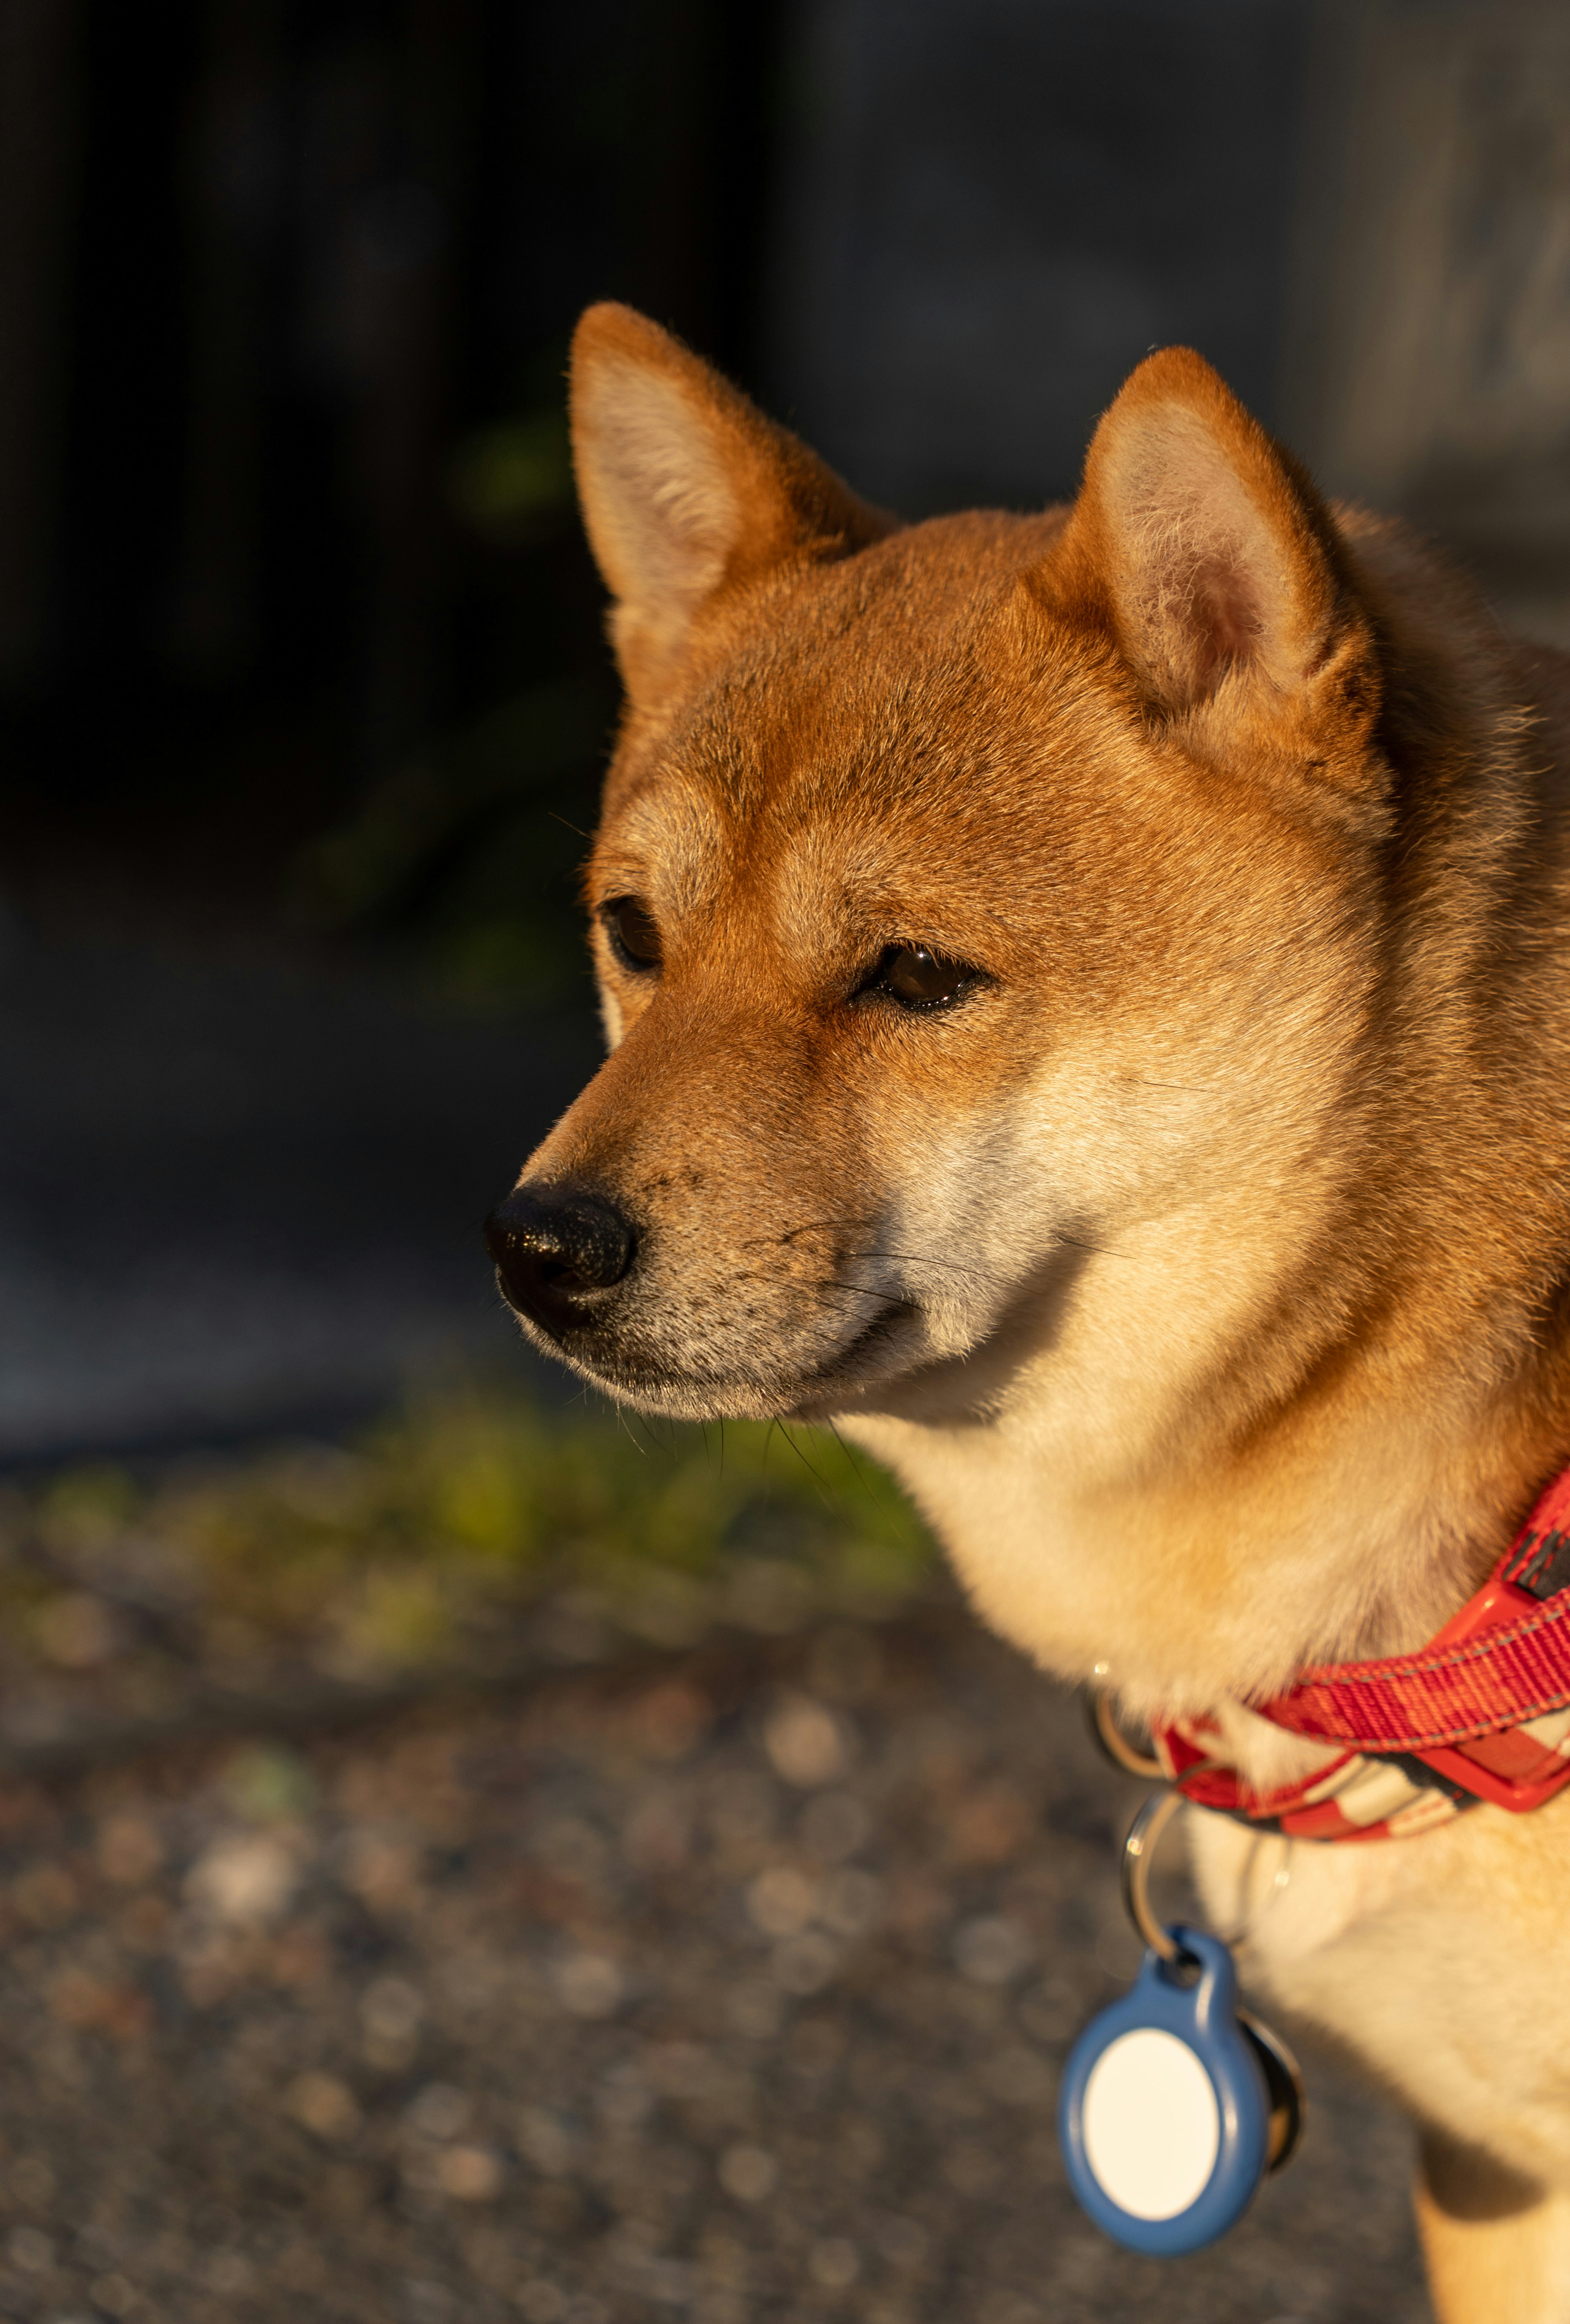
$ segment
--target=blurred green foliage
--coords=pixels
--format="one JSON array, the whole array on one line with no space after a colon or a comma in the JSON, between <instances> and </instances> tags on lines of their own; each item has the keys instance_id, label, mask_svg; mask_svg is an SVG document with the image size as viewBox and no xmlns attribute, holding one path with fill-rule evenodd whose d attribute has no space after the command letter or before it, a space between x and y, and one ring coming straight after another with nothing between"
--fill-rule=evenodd
<instances>
[{"instance_id":1,"label":"blurred green foliage","mask_svg":"<svg viewBox=\"0 0 1570 2324\"><path fill-rule=\"evenodd\" d=\"M315 918L333 927L410 937L419 945L439 982L457 998L548 1002L586 991L587 967L579 889L614 706L607 689L573 674L537 686L373 789L356 816L316 844L300 865L300 887Z\"/></svg>"},{"instance_id":2,"label":"blurred green foliage","mask_svg":"<svg viewBox=\"0 0 1570 2324\"><path fill-rule=\"evenodd\" d=\"M492 571L508 576L499 595L511 610L487 650L499 705L375 781L353 814L310 847L297 867L297 891L315 921L342 934L411 945L439 986L457 1000L546 1004L588 1000L588 972L578 891L619 701L603 632L603 594L578 534L563 396L564 348L550 348L531 365L518 413L467 438L448 462L448 501Z\"/></svg>"},{"instance_id":3,"label":"blurred green foliage","mask_svg":"<svg viewBox=\"0 0 1570 2324\"><path fill-rule=\"evenodd\" d=\"M115 1467L69 1471L5 1506L0 1528L10 1553L1 1572L17 1638L57 1667L89 1669L134 1639L116 1608L162 1609L147 1650L171 1627L203 1663L285 1655L355 1674L485 1656L541 1598L568 1599L639 1635L675 1644L720 1616L768 1629L826 1601L897 1600L926 1580L932 1557L927 1537L889 1478L828 1433L760 1425L653 1426L577 1405L548 1408L509 1394L471 1387L420 1399L349 1445L302 1444L139 1481Z\"/></svg>"},{"instance_id":4,"label":"blurred green foliage","mask_svg":"<svg viewBox=\"0 0 1570 2324\"><path fill-rule=\"evenodd\" d=\"M511 544L526 542L549 525L571 502L573 486L566 414L554 405L477 432L457 447L448 468L448 497L457 513L476 529Z\"/></svg>"}]
</instances>

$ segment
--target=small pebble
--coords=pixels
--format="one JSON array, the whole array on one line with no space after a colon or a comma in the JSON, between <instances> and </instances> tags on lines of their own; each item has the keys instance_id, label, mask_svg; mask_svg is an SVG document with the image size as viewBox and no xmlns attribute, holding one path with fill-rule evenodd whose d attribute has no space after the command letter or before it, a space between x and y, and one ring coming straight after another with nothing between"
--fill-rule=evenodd
<instances>
[{"instance_id":1,"label":"small pebble","mask_svg":"<svg viewBox=\"0 0 1570 2324\"><path fill-rule=\"evenodd\" d=\"M500 2158L488 2149L469 2145L459 2145L448 2148L439 2156L436 2167L438 2180L444 2192L455 2200L466 2202L491 2202L500 2194L505 2176Z\"/></svg>"},{"instance_id":2,"label":"small pebble","mask_svg":"<svg viewBox=\"0 0 1570 2324\"><path fill-rule=\"evenodd\" d=\"M836 2237L817 2243L810 2254L809 2269L814 2282L824 2289L836 2292L848 2289L857 2279L861 2272L860 2256L855 2246L846 2238Z\"/></svg>"},{"instance_id":3,"label":"small pebble","mask_svg":"<svg viewBox=\"0 0 1570 2324\"><path fill-rule=\"evenodd\" d=\"M242 1927L263 1924L281 1918L292 1898L300 1880L300 1868L294 1854L281 1839L266 1833L226 1836L214 1840L194 1863L185 1880L185 1895L190 1903L220 1922Z\"/></svg>"},{"instance_id":4,"label":"small pebble","mask_svg":"<svg viewBox=\"0 0 1570 2324\"><path fill-rule=\"evenodd\" d=\"M818 1895L818 1885L792 1866L770 1867L756 1877L747 1890L747 1910L753 1925L766 1936L788 1937L807 1926L814 1915Z\"/></svg>"},{"instance_id":5,"label":"small pebble","mask_svg":"<svg viewBox=\"0 0 1570 2324\"><path fill-rule=\"evenodd\" d=\"M360 2125L361 2108L352 2092L341 2080L322 2072L311 2071L299 2076L289 2087L284 2095L285 2111L320 2139L339 2142L351 2138Z\"/></svg>"},{"instance_id":6,"label":"small pebble","mask_svg":"<svg viewBox=\"0 0 1570 2324\"><path fill-rule=\"evenodd\" d=\"M43 2273L51 2271L55 2259L55 2246L51 2237L39 2229L21 2225L12 2230L7 2240L7 2253L13 2265L26 2273Z\"/></svg>"},{"instance_id":7,"label":"small pebble","mask_svg":"<svg viewBox=\"0 0 1570 2324\"><path fill-rule=\"evenodd\" d=\"M1035 1950L1027 1933L1016 1923L1004 1916L986 1915L966 1921L956 1930L954 1941L954 1958L962 1974L976 1985L997 1986L1008 1983L1031 1961Z\"/></svg>"},{"instance_id":8,"label":"small pebble","mask_svg":"<svg viewBox=\"0 0 1570 2324\"><path fill-rule=\"evenodd\" d=\"M558 1963L555 1973L555 1988L563 2006L573 2015L586 2019L607 2017L616 2009L623 1992L623 1978L618 1965L606 1956L585 1952L569 1955Z\"/></svg>"},{"instance_id":9,"label":"small pebble","mask_svg":"<svg viewBox=\"0 0 1570 2324\"><path fill-rule=\"evenodd\" d=\"M758 2146L742 2144L727 2148L719 2161L718 2175L725 2190L743 2203L753 2204L767 2199L779 2181L779 2166L771 2154Z\"/></svg>"},{"instance_id":10,"label":"small pebble","mask_svg":"<svg viewBox=\"0 0 1570 2324\"><path fill-rule=\"evenodd\" d=\"M552 2178L565 2176L571 2169L578 2153L579 2143L561 2120L543 2108L526 2108L519 2120L518 2151L539 2172ZM615 2116L625 2128L634 2128L648 2114L648 2093L639 2090L637 2105Z\"/></svg>"},{"instance_id":11,"label":"small pebble","mask_svg":"<svg viewBox=\"0 0 1570 2324\"><path fill-rule=\"evenodd\" d=\"M800 1997L816 1993L830 1981L837 1964L838 1957L835 1945L819 1932L808 1931L784 1939L772 1951L771 1965L776 1982L788 1992Z\"/></svg>"},{"instance_id":12,"label":"small pebble","mask_svg":"<svg viewBox=\"0 0 1570 2324\"><path fill-rule=\"evenodd\" d=\"M813 1788L833 1783L844 1774L851 1756L844 1721L824 1705L805 1695L790 1695L782 1700L771 1712L764 1728L764 1740L770 1759L782 1780L800 1788Z\"/></svg>"},{"instance_id":13,"label":"small pebble","mask_svg":"<svg viewBox=\"0 0 1570 2324\"><path fill-rule=\"evenodd\" d=\"M404 2115L405 2125L419 2136L438 2141L454 2139L466 2127L473 2115L473 2103L467 2094L449 2083L437 2082L427 2085L411 2102Z\"/></svg>"}]
</instances>

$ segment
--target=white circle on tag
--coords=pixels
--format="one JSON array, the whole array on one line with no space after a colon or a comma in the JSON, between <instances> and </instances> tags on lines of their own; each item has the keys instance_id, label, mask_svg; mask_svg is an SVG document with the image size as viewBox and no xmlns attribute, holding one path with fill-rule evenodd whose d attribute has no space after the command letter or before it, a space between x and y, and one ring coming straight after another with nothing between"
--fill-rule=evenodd
<instances>
[{"instance_id":1,"label":"white circle on tag","mask_svg":"<svg viewBox=\"0 0 1570 2324\"><path fill-rule=\"evenodd\" d=\"M1195 2052L1179 2038L1159 2028L1143 2027L1123 2034L1102 2053L1086 2080L1082 2115L1085 2152L1090 2169L1111 2201L1133 2218L1150 2220L1168 2219L1188 2209L1205 2190L1214 2170L1220 2142L1220 2113L1211 2079Z\"/></svg>"}]
</instances>

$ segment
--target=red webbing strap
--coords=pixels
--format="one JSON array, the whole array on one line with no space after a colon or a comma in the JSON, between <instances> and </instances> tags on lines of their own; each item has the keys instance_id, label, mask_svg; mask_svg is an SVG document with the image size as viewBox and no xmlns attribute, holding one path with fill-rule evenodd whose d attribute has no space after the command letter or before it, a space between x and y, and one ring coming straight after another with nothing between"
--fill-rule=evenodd
<instances>
[{"instance_id":1,"label":"red webbing strap","mask_svg":"<svg viewBox=\"0 0 1570 2324\"><path fill-rule=\"evenodd\" d=\"M1570 1529L1570 1471L1544 1492L1487 1586L1428 1646L1413 1654L1360 1663L1309 1666L1287 1692L1259 1708L1264 1717L1294 1732L1378 1752L1416 1752L1459 1744L1521 1726L1535 1718L1570 1705L1570 1587L1538 1600L1513 1583L1543 1558L1541 1545L1556 1545ZM1473 1610L1492 1600L1492 1618L1479 1628Z\"/></svg>"},{"instance_id":2,"label":"red webbing strap","mask_svg":"<svg viewBox=\"0 0 1570 2324\"><path fill-rule=\"evenodd\" d=\"M1250 1821L1270 1821L1301 1804L1305 1792L1322 1784L1353 1756L1349 1752L1316 1769L1310 1777L1261 1794L1245 1787L1235 1768L1216 1763L1194 1735L1176 1727L1158 1729L1154 1737L1158 1750L1172 1771L1171 1779L1195 1804L1247 1817Z\"/></svg>"},{"instance_id":3,"label":"red webbing strap","mask_svg":"<svg viewBox=\"0 0 1570 2324\"><path fill-rule=\"evenodd\" d=\"M1289 1692L1261 1707L1263 1716L1298 1734L1353 1743L1375 1751L1419 1751L1481 1738L1570 1705L1570 1591L1565 1591L1511 1625L1446 1650L1428 1649L1408 1656L1308 1669Z\"/></svg>"}]
</instances>

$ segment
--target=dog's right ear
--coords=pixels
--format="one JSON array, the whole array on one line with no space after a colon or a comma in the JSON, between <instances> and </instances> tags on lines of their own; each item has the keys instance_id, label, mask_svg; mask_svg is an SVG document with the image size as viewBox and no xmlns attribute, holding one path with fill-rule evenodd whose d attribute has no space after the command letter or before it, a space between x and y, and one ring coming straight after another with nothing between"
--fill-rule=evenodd
<instances>
[{"instance_id":1,"label":"dog's right ear","mask_svg":"<svg viewBox=\"0 0 1570 2324\"><path fill-rule=\"evenodd\" d=\"M606 301L587 309L574 334L570 381L571 430L577 487L591 549L614 601L610 627L619 665L633 705L648 707L666 691L704 610L732 590L789 561L827 561L848 554L891 531L893 521L863 504L822 462L668 333L630 308Z\"/></svg>"},{"instance_id":2,"label":"dog's right ear","mask_svg":"<svg viewBox=\"0 0 1570 2324\"><path fill-rule=\"evenodd\" d=\"M1361 785L1374 764L1367 756L1381 686L1374 640L1330 515L1311 482L1194 351L1175 346L1151 355L1133 373L1099 424L1087 457L1083 488L1066 528L1058 563L1078 609L1113 638L1153 718L1179 726L1194 746L1235 752L1241 739L1335 784Z\"/></svg>"}]
</instances>

